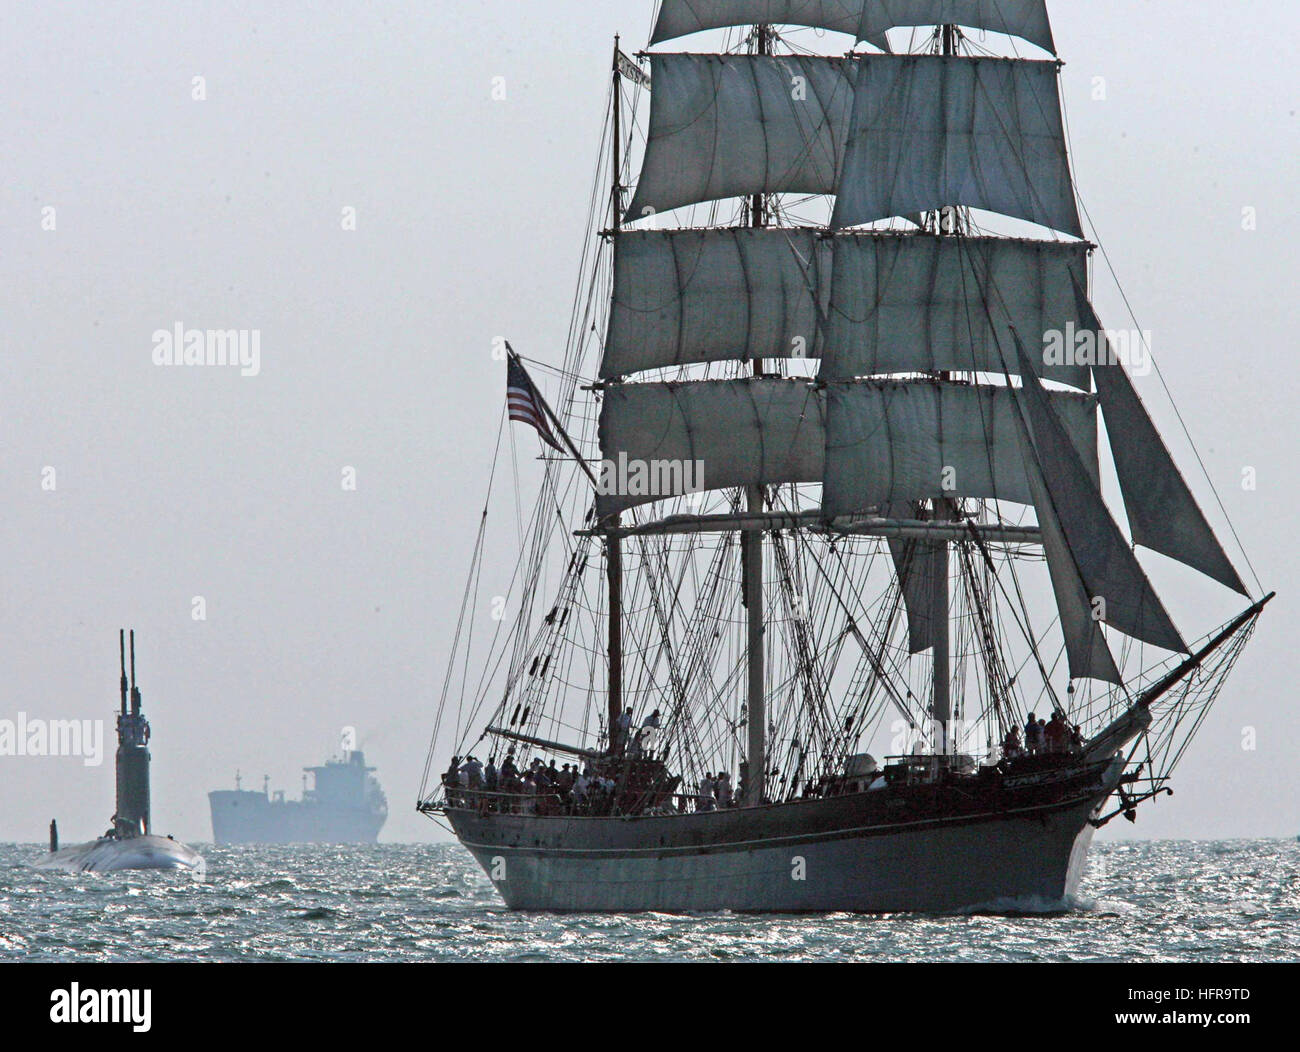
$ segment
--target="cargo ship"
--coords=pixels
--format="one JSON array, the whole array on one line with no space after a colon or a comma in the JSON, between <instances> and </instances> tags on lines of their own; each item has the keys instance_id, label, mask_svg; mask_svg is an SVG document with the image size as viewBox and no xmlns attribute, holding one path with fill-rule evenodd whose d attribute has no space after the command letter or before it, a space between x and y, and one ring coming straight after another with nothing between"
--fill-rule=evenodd
<instances>
[{"instance_id":1,"label":"cargo ship","mask_svg":"<svg viewBox=\"0 0 1300 1052\"><path fill-rule=\"evenodd\" d=\"M257 843L375 843L388 815L386 798L375 776L375 767L367 767L363 751L346 749L339 757L328 759L324 765L304 768L304 773L312 777L313 786L305 787L301 800L286 800L284 790L270 791L266 780L261 791L243 790L237 774L235 789L209 792L214 841L218 844Z\"/></svg>"}]
</instances>

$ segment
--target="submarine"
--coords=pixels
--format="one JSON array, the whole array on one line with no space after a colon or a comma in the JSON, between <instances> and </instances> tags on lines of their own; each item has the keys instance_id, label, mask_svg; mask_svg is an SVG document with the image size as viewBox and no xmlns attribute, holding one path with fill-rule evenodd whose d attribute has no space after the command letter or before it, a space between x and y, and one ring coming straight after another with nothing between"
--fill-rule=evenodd
<instances>
[{"instance_id":1,"label":"submarine","mask_svg":"<svg viewBox=\"0 0 1300 1052\"><path fill-rule=\"evenodd\" d=\"M37 868L63 870L71 872L106 872L130 869L203 870L204 858L186 845L169 836L157 836L151 826L150 755L148 747L151 731L143 712L135 674L134 629L130 633L130 681L127 676L127 633L122 629L119 634L120 669L120 709L117 716L116 785L116 807L111 826L104 835L93 841L59 849L57 821L51 821L49 855L36 863Z\"/></svg>"}]
</instances>

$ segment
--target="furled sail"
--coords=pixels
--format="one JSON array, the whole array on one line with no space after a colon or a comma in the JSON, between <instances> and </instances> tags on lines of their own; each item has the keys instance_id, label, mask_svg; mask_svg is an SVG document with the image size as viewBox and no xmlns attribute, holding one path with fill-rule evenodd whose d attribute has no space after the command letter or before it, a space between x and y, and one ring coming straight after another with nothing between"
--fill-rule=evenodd
<instances>
[{"instance_id":1,"label":"furled sail","mask_svg":"<svg viewBox=\"0 0 1300 1052\"><path fill-rule=\"evenodd\" d=\"M654 44L709 29L758 24L796 25L852 34L888 51L887 30L897 27L957 24L1021 37L1049 51L1055 51L1045 0L663 0L650 43Z\"/></svg>"},{"instance_id":2,"label":"furled sail","mask_svg":"<svg viewBox=\"0 0 1300 1052\"><path fill-rule=\"evenodd\" d=\"M1076 236L1082 235L1066 151L1055 62L947 56L866 55L859 58L852 118L832 226L846 227L949 205L962 205L1012 216Z\"/></svg>"},{"instance_id":3,"label":"furled sail","mask_svg":"<svg viewBox=\"0 0 1300 1052\"><path fill-rule=\"evenodd\" d=\"M1022 464L1021 443L1012 395L1007 387L910 380L906 381L871 381L829 385L823 511L829 517L858 513L882 504L919 499L986 498L1029 504L1033 501ZM1088 465L1092 481L1097 478L1096 400L1092 396L1052 391L1048 397L1063 422L1079 463Z\"/></svg>"},{"instance_id":4,"label":"furled sail","mask_svg":"<svg viewBox=\"0 0 1300 1052\"><path fill-rule=\"evenodd\" d=\"M1132 637L1171 651L1186 651L1186 647L1102 499L1095 474L1087 471L1067 436L1068 429L1058 411L1059 404L1034 376L1032 364L1018 336L1014 337L1024 383L1022 393L1036 457L1042 472L1044 486L1069 553L1091 602L1097 603L1097 618Z\"/></svg>"},{"instance_id":5,"label":"furled sail","mask_svg":"<svg viewBox=\"0 0 1300 1052\"><path fill-rule=\"evenodd\" d=\"M774 378L748 378L736 380L614 384L606 387L600 413L599 434L603 463L596 511L601 518L636 505L705 489L820 481L823 473L825 437L824 397L811 383Z\"/></svg>"},{"instance_id":6,"label":"furled sail","mask_svg":"<svg viewBox=\"0 0 1300 1052\"><path fill-rule=\"evenodd\" d=\"M1248 592L1228 558L1169 453L1122 364L1109 352L1103 332L1080 285L1076 286L1080 315L1086 320L1081 327L1095 334L1103 352L1093 370L1133 541L1191 567L1245 596Z\"/></svg>"},{"instance_id":7,"label":"furled sail","mask_svg":"<svg viewBox=\"0 0 1300 1052\"><path fill-rule=\"evenodd\" d=\"M856 35L861 24L864 0L663 0L650 43L654 44L705 30L755 24L795 25Z\"/></svg>"},{"instance_id":8,"label":"furled sail","mask_svg":"<svg viewBox=\"0 0 1300 1052\"><path fill-rule=\"evenodd\" d=\"M842 234L834 239L826 340L820 377L828 382L895 372L948 371L1002 372L998 338L1010 324L1026 335L1083 327L1074 294L1075 282L1086 282L1089 245L1081 242L1055 242L975 237L935 237L926 235ZM1089 391L1090 375L1087 365L1060 364L1045 369L1046 378Z\"/></svg>"},{"instance_id":9,"label":"furled sail","mask_svg":"<svg viewBox=\"0 0 1300 1052\"><path fill-rule=\"evenodd\" d=\"M648 141L636 193L625 218L629 221L690 204L759 193L793 192L828 195L836 189L853 102L854 60L813 56L668 54L651 56L653 86Z\"/></svg>"},{"instance_id":10,"label":"furled sail","mask_svg":"<svg viewBox=\"0 0 1300 1052\"><path fill-rule=\"evenodd\" d=\"M625 230L615 239L613 300L600 375L605 379L659 367L732 359L820 357L821 331L818 315L824 312L831 283L820 276L829 272L831 244L812 229L742 228L668 231Z\"/></svg>"}]
</instances>

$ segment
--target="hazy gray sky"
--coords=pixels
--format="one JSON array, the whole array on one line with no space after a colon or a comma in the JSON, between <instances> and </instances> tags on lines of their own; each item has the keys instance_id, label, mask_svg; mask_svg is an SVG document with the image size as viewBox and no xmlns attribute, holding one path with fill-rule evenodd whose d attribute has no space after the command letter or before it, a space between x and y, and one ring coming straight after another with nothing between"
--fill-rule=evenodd
<instances>
[{"instance_id":1,"label":"hazy gray sky","mask_svg":"<svg viewBox=\"0 0 1300 1052\"><path fill-rule=\"evenodd\" d=\"M491 358L491 339L502 334L531 357L560 362L599 139L613 33L633 51L649 36L650 0L379 4L227 3L7 3L0 49L0 550L3 554L1 717L106 719L105 763L0 756L0 840L39 840L55 815L68 841L101 832L113 810L112 736L118 626L137 627L141 688L154 731L154 822L184 840L210 840L206 791L263 776L296 796L302 766L319 762L353 724L391 799L384 840L428 839L438 831L412 809L503 396L503 365ZM1180 770L1174 790L1121 836L1293 835L1300 832L1295 599L1297 456L1295 196L1300 167L1300 14L1285 0L1251 3L1246 21L1211 1L1055 3L1053 8L1080 190L1261 579L1282 592ZM175 326L261 330L261 373L154 366L152 333ZM1220 521L1152 377L1140 386L1217 525ZM1176 581L1165 596L1175 614L1206 602L1230 612L1230 597ZM1108 278L1096 297L1107 324L1128 325ZM506 77L506 101L490 98L496 76ZM1242 490L1245 466L1257 470L1258 489ZM1242 749L1244 727L1257 728L1257 749ZM1093 77L1105 77L1106 100L1093 101ZM1258 210L1257 230L1242 229L1246 207ZM193 597L206 601L206 621L192 619ZM347 466L358 474L354 493L340 484ZM356 230L343 230L343 209L356 209Z\"/></svg>"}]
</instances>

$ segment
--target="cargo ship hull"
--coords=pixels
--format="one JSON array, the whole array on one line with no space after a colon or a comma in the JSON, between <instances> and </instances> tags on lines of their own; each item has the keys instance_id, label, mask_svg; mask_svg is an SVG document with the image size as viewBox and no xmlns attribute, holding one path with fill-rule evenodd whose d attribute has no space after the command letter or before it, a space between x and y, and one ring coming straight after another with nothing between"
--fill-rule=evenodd
<instances>
[{"instance_id":1,"label":"cargo ship hull","mask_svg":"<svg viewBox=\"0 0 1300 1052\"><path fill-rule=\"evenodd\" d=\"M893 912L1064 905L1078 889L1093 831L1090 821L1114 788L1123 766L1112 766L1052 784L997 789L975 797L957 814L938 814L935 793L887 791L689 815L592 818L499 814L468 807L449 807L444 813L511 909L554 911L600 911Z\"/></svg>"},{"instance_id":2,"label":"cargo ship hull","mask_svg":"<svg viewBox=\"0 0 1300 1052\"><path fill-rule=\"evenodd\" d=\"M220 790L209 793L214 840L218 844L267 843L376 843L387 814L365 808L347 808L293 801L282 802L269 799L264 793L236 790Z\"/></svg>"}]
</instances>

